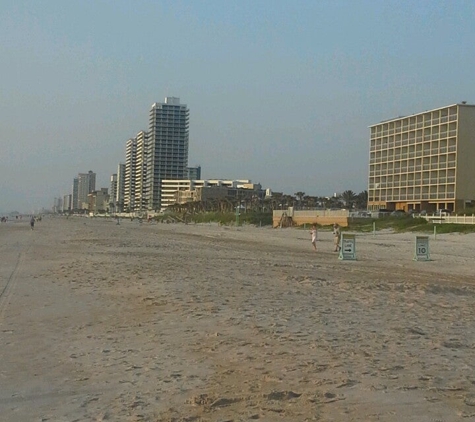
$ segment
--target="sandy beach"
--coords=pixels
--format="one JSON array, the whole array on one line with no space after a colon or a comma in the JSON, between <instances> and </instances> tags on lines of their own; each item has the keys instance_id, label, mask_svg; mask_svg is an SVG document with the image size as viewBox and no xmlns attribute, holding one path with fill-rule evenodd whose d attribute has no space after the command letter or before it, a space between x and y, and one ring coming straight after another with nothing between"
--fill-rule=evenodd
<instances>
[{"instance_id":1,"label":"sandy beach","mask_svg":"<svg viewBox=\"0 0 475 422\"><path fill-rule=\"evenodd\" d=\"M357 234L357 261L339 261L333 247L331 232L318 233L317 252L313 251L308 230L249 227L232 228L213 225L152 224L127 221L58 217L42 219L31 231L27 220L0 224L0 421L62 421L289 421L475 421L475 264L475 235L444 234L430 239L432 262L413 262L414 234Z\"/></svg>"}]
</instances>

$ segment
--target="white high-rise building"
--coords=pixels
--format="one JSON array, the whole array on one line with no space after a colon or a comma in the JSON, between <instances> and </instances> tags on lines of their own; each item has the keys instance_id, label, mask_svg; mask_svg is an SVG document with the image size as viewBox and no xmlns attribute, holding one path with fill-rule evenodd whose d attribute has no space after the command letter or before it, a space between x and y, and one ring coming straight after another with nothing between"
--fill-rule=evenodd
<instances>
[{"instance_id":1,"label":"white high-rise building","mask_svg":"<svg viewBox=\"0 0 475 422\"><path fill-rule=\"evenodd\" d=\"M129 212L134 210L135 204L135 194L136 172L136 162L137 142L136 138L132 138L127 141L126 146L125 178L124 181L124 211Z\"/></svg>"},{"instance_id":2,"label":"white high-rise building","mask_svg":"<svg viewBox=\"0 0 475 422\"><path fill-rule=\"evenodd\" d=\"M117 188L115 197L116 211L118 212L122 212L124 207L125 187L125 163L119 163L117 171Z\"/></svg>"},{"instance_id":3,"label":"white high-rise building","mask_svg":"<svg viewBox=\"0 0 475 422\"><path fill-rule=\"evenodd\" d=\"M141 211L147 209L147 187L145 183L147 175L147 159L148 137L148 132L140 131L135 138L136 142L135 176L134 207L134 211Z\"/></svg>"},{"instance_id":4,"label":"white high-rise building","mask_svg":"<svg viewBox=\"0 0 475 422\"><path fill-rule=\"evenodd\" d=\"M161 185L163 179L187 179L189 132L189 110L185 104L181 104L179 98L171 97L166 97L164 103L154 103L151 108L146 153L146 170L143 189L145 206L150 210L157 210L161 208Z\"/></svg>"}]
</instances>

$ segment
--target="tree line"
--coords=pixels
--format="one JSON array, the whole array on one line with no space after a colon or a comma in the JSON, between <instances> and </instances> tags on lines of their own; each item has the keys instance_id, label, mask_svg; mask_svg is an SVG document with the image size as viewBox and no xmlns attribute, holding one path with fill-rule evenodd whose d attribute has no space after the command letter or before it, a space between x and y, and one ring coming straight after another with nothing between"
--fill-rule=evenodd
<instances>
[{"instance_id":1,"label":"tree line","mask_svg":"<svg viewBox=\"0 0 475 422\"><path fill-rule=\"evenodd\" d=\"M306 195L305 192L298 191L292 195L280 193L273 193L272 197L267 198L263 198L251 191L249 194L244 194L235 198L218 198L171 205L167 209L173 212L186 213L219 212L223 213L230 212L235 212L237 208L241 212L259 212L264 213L291 207L300 210L343 208L349 209L366 210L368 199L368 193L366 190L357 194L349 189L338 195L327 197Z\"/></svg>"}]
</instances>

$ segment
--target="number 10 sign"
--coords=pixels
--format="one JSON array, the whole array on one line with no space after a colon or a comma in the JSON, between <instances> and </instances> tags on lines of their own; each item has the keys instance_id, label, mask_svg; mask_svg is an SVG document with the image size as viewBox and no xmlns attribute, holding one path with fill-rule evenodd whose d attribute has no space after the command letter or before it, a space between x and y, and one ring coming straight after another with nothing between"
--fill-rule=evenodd
<instances>
[{"instance_id":1,"label":"number 10 sign","mask_svg":"<svg viewBox=\"0 0 475 422\"><path fill-rule=\"evenodd\" d=\"M414 260L419 261L429 261L430 259L429 248L429 237L427 236L416 236L415 245L415 251Z\"/></svg>"}]
</instances>

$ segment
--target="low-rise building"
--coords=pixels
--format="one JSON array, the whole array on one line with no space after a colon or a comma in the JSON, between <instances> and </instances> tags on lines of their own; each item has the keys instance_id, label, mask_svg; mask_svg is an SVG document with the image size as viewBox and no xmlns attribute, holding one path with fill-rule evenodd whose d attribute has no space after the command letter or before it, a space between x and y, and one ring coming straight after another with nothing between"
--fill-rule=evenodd
<instances>
[{"instance_id":1,"label":"low-rise building","mask_svg":"<svg viewBox=\"0 0 475 422\"><path fill-rule=\"evenodd\" d=\"M88 211L93 213L104 212L109 209L109 203L110 197L108 193L108 188L102 188L98 191L91 192L88 196Z\"/></svg>"},{"instance_id":2,"label":"low-rise building","mask_svg":"<svg viewBox=\"0 0 475 422\"><path fill-rule=\"evenodd\" d=\"M161 198L162 210L170 206L176 204L181 204L193 201L202 201L225 198L230 199L245 199L254 196L261 198L265 198L266 192L262 188L260 184L254 184L249 179L239 180L209 179L210 180L191 180L163 180L161 191L162 195Z\"/></svg>"}]
</instances>

